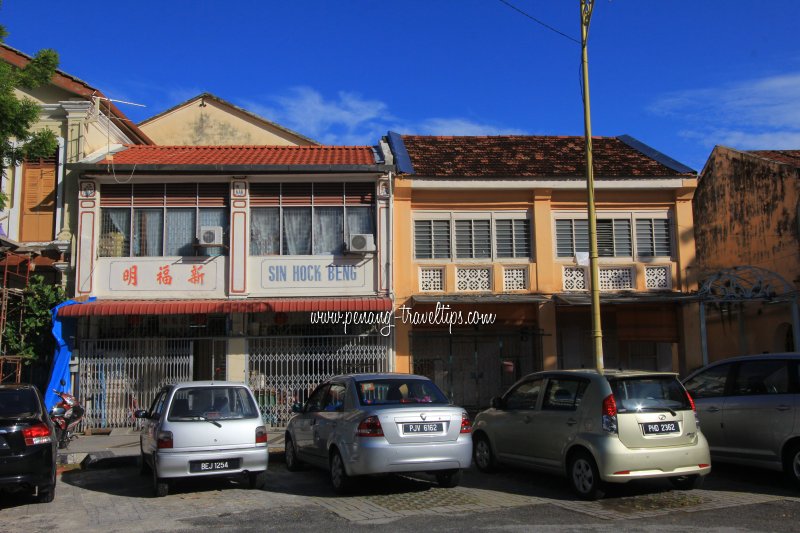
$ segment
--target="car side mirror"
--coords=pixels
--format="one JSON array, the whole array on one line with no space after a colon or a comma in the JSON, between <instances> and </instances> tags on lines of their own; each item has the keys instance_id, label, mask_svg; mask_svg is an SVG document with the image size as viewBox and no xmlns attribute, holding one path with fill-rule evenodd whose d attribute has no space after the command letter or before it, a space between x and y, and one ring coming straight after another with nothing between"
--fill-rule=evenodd
<instances>
[{"instance_id":1,"label":"car side mirror","mask_svg":"<svg viewBox=\"0 0 800 533\"><path fill-rule=\"evenodd\" d=\"M133 413L135 418L139 419L144 418L149 418L148 413L146 410L137 410Z\"/></svg>"},{"instance_id":2,"label":"car side mirror","mask_svg":"<svg viewBox=\"0 0 800 533\"><path fill-rule=\"evenodd\" d=\"M496 409L504 409L505 405L505 403L501 397L493 397L490 401L490 407Z\"/></svg>"}]
</instances>

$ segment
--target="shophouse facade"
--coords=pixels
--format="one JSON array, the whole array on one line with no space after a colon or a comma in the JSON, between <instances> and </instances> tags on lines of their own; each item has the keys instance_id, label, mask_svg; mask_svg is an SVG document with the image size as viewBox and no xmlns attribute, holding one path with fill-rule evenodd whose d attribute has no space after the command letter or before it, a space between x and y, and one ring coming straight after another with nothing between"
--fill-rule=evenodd
<instances>
[{"instance_id":1,"label":"shophouse facade","mask_svg":"<svg viewBox=\"0 0 800 533\"><path fill-rule=\"evenodd\" d=\"M769 150L745 151L716 145L702 171L694 204L698 270L701 274L701 294L704 304L705 360L709 362L737 355L800 351L800 150Z\"/></svg>"},{"instance_id":2,"label":"shophouse facade","mask_svg":"<svg viewBox=\"0 0 800 533\"><path fill-rule=\"evenodd\" d=\"M399 318L405 310L408 321L398 320L396 328L396 368L430 376L458 403L478 410L525 373L541 369L594 367L590 331L587 213L583 138L518 136L478 137L433 137L390 134L388 138L395 158L393 237L395 308ZM609 368L637 368L678 371L695 366L699 358L697 306L691 295L697 288L693 272L694 250L691 201L697 184L696 172L631 138L598 137L594 141L595 179L605 365ZM449 326L441 310L459 313L464 323ZM487 315L497 315L492 324L482 323ZM466 324L469 316L481 323Z\"/></svg>"},{"instance_id":3,"label":"shophouse facade","mask_svg":"<svg viewBox=\"0 0 800 533\"><path fill-rule=\"evenodd\" d=\"M226 379L246 382L254 389L269 424L285 425L294 402L303 401L311 388L331 375L344 372L382 371L392 369L391 338L370 325L315 324L310 316L317 311L360 313L390 311L387 246L389 171L380 146L119 146L73 166L80 173L75 304L59 309L58 319L76 322L81 397L88 402L87 425L95 427L129 425L132 405L145 406L163 382L198 379Z\"/></svg>"}]
</instances>

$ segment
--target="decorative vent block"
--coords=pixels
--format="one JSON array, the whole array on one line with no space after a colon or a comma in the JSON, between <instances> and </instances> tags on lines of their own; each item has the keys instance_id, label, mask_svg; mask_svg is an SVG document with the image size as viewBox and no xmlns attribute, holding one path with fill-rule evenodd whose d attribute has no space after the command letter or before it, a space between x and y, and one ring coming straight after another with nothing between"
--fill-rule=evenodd
<instances>
[{"instance_id":1,"label":"decorative vent block","mask_svg":"<svg viewBox=\"0 0 800 533\"><path fill-rule=\"evenodd\" d=\"M587 290L588 283L587 282L587 273L584 268L576 267L564 267L563 277L564 289L566 291L582 291Z\"/></svg>"},{"instance_id":2,"label":"decorative vent block","mask_svg":"<svg viewBox=\"0 0 800 533\"><path fill-rule=\"evenodd\" d=\"M618 290L633 289L633 279L632 268L628 267L620 267L618 268L601 268L599 271L599 276L600 290Z\"/></svg>"},{"instance_id":3,"label":"decorative vent block","mask_svg":"<svg viewBox=\"0 0 800 533\"><path fill-rule=\"evenodd\" d=\"M458 268L456 276L456 287L458 291L491 291L491 268Z\"/></svg>"},{"instance_id":4,"label":"decorative vent block","mask_svg":"<svg viewBox=\"0 0 800 533\"><path fill-rule=\"evenodd\" d=\"M527 268L504 268L504 291L523 290L527 289Z\"/></svg>"},{"instance_id":5,"label":"decorative vent block","mask_svg":"<svg viewBox=\"0 0 800 533\"><path fill-rule=\"evenodd\" d=\"M440 268L422 268L420 271L420 290L424 292L435 291L444 291L444 269Z\"/></svg>"},{"instance_id":6,"label":"decorative vent block","mask_svg":"<svg viewBox=\"0 0 800 533\"><path fill-rule=\"evenodd\" d=\"M645 267L645 273L646 289L671 289L671 283L670 266L653 266L651 267Z\"/></svg>"}]
</instances>

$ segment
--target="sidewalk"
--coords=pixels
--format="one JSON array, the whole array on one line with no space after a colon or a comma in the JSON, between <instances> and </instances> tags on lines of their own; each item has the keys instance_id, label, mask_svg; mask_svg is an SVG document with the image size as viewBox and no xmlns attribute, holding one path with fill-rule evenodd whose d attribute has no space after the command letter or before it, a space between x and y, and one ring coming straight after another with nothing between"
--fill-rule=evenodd
<instances>
[{"instance_id":1,"label":"sidewalk","mask_svg":"<svg viewBox=\"0 0 800 533\"><path fill-rule=\"evenodd\" d=\"M72 441L67 449L58 450L58 464L63 466L70 465L79 465L83 468L95 468L105 466L121 466L133 464L140 452L139 443L139 431L132 428L119 428L112 430L108 435L78 435ZM282 429L268 430L268 446L271 452L283 451L284 443L284 433Z\"/></svg>"}]
</instances>

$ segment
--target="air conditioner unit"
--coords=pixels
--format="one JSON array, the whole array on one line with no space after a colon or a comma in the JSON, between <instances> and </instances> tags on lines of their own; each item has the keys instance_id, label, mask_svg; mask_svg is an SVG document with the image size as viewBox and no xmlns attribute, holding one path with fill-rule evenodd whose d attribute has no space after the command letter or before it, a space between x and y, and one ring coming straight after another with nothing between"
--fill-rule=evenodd
<instances>
[{"instance_id":1,"label":"air conditioner unit","mask_svg":"<svg viewBox=\"0 0 800 533\"><path fill-rule=\"evenodd\" d=\"M373 234L352 234L349 239L348 246L348 252L359 253L372 252L376 251Z\"/></svg>"},{"instance_id":2,"label":"air conditioner unit","mask_svg":"<svg viewBox=\"0 0 800 533\"><path fill-rule=\"evenodd\" d=\"M201 245L223 245L223 228L220 226L200 226L199 243Z\"/></svg>"}]
</instances>

